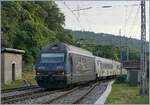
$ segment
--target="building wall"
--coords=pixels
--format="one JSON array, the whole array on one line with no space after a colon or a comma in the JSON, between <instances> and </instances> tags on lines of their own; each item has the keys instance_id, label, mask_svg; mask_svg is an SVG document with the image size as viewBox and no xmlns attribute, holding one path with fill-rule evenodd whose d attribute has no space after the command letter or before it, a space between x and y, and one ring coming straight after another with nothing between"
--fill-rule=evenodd
<instances>
[{"instance_id":1,"label":"building wall","mask_svg":"<svg viewBox=\"0 0 150 105\"><path fill-rule=\"evenodd\" d=\"M134 69L132 70L128 70L127 75L127 81L132 85L138 85L140 79L140 75L138 74L140 74L140 70Z\"/></svg>"},{"instance_id":2,"label":"building wall","mask_svg":"<svg viewBox=\"0 0 150 105\"><path fill-rule=\"evenodd\" d=\"M12 64L15 63L15 80L21 79L22 77L22 55L21 54L7 53L5 51L4 56L4 71L5 69L4 75L5 79L4 77L4 83L11 82L12 80Z\"/></svg>"}]
</instances>

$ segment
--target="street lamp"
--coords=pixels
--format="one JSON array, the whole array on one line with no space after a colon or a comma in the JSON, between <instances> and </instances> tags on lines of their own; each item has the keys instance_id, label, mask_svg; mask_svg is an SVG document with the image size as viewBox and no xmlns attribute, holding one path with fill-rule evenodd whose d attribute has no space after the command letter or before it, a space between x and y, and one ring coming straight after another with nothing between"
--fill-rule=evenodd
<instances>
[{"instance_id":1,"label":"street lamp","mask_svg":"<svg viewBox=\"0 0 150 105\"><path fill-rule=\"evenodd\" d=\"M111 8L113 6L102 6L102 8Z\"/></svg>"},{"instance_id":2,"label":"street lamp","mask_svg":"<svg viewBox=\"0 0 150 105\"><path fill-rule=\"evenodd\" d=\"M120 6L127 6L125 7L132 6L140 6L140 4L134 4L130 5L113 5L115 6L109 5L105 5L101 7L103 8L108 8Z\"/></svg>"}]
</instances>

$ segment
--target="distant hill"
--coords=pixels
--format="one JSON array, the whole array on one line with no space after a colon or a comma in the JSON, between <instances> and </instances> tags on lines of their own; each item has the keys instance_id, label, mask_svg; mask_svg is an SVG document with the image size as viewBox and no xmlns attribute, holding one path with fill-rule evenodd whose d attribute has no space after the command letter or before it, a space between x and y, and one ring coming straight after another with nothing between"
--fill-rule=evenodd
<instances>
[{"instance_id":1,"label":"distant hill","mask_svg":"<svg viewBox=\"0 0 150 105\"><path fill-rule=\"evenodd\" d=\"M140 45L141 41L137 39L124 37L120 36L117 36L112 34L102 33L98 33L83 31L74 31L70 30L73 37L74 39L75 37L75 39L80 41L80 43L89 44L105 45L109 45L120 46L120 45L125 46L129 46L127 47L132 48L138 51L140 51L140 47L141 47ZM148 48L149 44L150 43L146 42L146 48L148 52Z\"/></svg>"}]
</instances>

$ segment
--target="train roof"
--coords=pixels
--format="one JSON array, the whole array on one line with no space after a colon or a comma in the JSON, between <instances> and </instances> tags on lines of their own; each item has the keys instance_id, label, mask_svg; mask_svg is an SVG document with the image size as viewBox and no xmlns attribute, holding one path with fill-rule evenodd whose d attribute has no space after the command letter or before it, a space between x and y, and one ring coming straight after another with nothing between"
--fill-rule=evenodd
<instances>
[{"instance_id":1,"label":"train roof","mask_svg":"<svg viewBox=\"0 0 150 105\"><path fill-rule=\"evenodd\" d=\"M113 60L109 59L96 56L95 55L95 59L98 60L99 59L103 61L104 62L109 62L107 63L112 62L118 64L120 64L120 62Z\"/></svg>"},{"instance_id":2,"label":"train roof","mask_svg":"<svg viewBox=\"0 0 150 105\"><path fill-rule=\"evenodd\" d=\"M92 53L87 50L77 47L71 45L67 45L66 43L66 45L68 48L70 52L75 53L79 53L83 55L83 54L86 55L84 54L89 55L90 55L94 57Z\"/></svg>"},{"instance_id":3,"label":"train roof","mask_svg":"<svg viewBox=\"0 0 150 105\"><path fill-rule=\"evenodd\" d=\"M92 53L87 50L77 47L70 45L62 42L59 42L55 43L51 43L46 47L41 50L45 51L48 50L52 50L54 46L55 47L58 47L59 51L61 48L61 50L68 51L70 53L75 53L87 56L93 56L94 57ZM56 48L56 50L57 50L57 49Z\"/></svg>"}]
</instances>

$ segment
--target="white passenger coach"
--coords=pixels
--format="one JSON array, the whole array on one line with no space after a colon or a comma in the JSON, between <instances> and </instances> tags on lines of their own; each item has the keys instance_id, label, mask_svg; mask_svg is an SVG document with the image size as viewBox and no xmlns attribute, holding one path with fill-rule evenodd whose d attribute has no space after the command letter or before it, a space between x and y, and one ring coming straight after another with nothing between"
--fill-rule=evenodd
<instances>
[{"instance_id":1,"label":"white passenger coach","mask_svg":"<svg viewBox=\"0 0 150 105\"><path fill-rule=\"evenodd\" d=\"M126 70L124 69L121 70L121 63L120 63L116 61L100 57L95 56L95 68L97 73L97 77L100 78L101 77L116 76L122 74L126 74Z\"/></svg>"}]
</instances>

